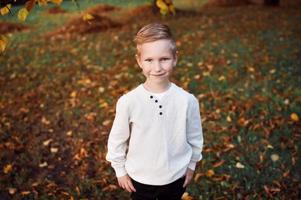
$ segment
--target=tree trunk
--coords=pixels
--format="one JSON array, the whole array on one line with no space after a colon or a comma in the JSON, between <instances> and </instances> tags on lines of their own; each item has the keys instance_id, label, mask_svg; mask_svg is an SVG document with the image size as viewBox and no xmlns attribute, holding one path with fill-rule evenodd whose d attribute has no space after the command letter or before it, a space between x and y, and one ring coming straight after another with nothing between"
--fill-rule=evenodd
<instances>
[{"instance_id":1,"label":"tree trunk","mask_svg":"<svg viewBox=\"0 0 301 200\"><path fill-rule=\"evenodd\" d=\"M270 6L279 6L280 0L265 0L264 3L265 5Z\"/></svg>"}]
</instances>

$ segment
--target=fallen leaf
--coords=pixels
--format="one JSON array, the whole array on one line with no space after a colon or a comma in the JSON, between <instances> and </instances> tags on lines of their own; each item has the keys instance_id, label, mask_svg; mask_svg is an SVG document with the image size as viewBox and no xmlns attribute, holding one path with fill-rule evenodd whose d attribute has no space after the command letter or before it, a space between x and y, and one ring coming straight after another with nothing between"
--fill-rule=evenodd
<instances>
[{"instance_id":1,"label":"fallen leaf","mask_svg":"<svg viewBox=\"0 0 301 200\"><path fill-rule=\"evenodd\" d=\"M184 192L184 193L181 198L183 200L193 200L193 199L189 194L188 192Z\"/></svg>"},{"instance_id":2,"label":"fallen leaf","mask_svg":"<svg viewBox=\"0 0 301 200\"><path fill-rule=\"evenodd\" d=\"M57 153L58 152L58 148L53 147L51 148L50 149L51 153Z\"/></svg>"},{"instance_id":3,"label":"fallen leaf","mask_svg":"<svg viewBox=\"0 0 301 200\"><path fill-rule=\"evenodd\" d=\"M11 172L12 170L12 165L10 164L8 164L4 166L3 171L6 175L7 174Z\"/></svg>"},{"instance_id":4,"label":"fallen leaf","mask_svg":"<svg viewBox=\"0 0 301 200\"><path fill-rule=\"evenodd\" d=\"M74 98L77 96L77 92L76 91L73 91L73 93L72 91L70 95L73 99Z\"/></svg>"},{"instance_id":5,"label":"fallen leaf","mask_svg":"<svg viewBox=\"0 0 301 200\"><path fill-rule=\"evenodd\" d=\"M245 166L239 162L236 163L236 168L242 169L246 167Z\"/></svg>"},{"instance_id":6,"label":"fallen leaf","mask_svg":"<svg viewBox=\"0 0 301 200\"><path fill-rule=\"evenodd\" d=\"M27 17L29 12L28 11L26 8L21 8L18 12L18 19L22 21L25 21Z\"/></svg>"},{"instance_id":7,"label":"fallen leaf","mask_svg":"<svg viewBox=\"0 0 301 200\"><path fill-rule=\"evenodd\" d=\"M72 131L69 131L65 134L68 136L72 136Z\"/></svg>"},{"instance_id":8,"label":"fallen leaf","mask_svg":"<svg viewBox=\"0 0 301 200\"><path fill-rule=\"evenodd\" d=\"M22 190L21 195L25 195L23 196L30 194L30 191L23 191Z\"/></svg>"},{"instance_id":9,"label":"fallen leaf","mask_svg":"<svg viewBox=\"0 0 301 200\"><path fill-rule=\"evenodd\" d=\"M16 188L9 188L8 191L9 189L9 194L15 194L17 190Z\"/></svg>"},{"instance_id":10,"label":"fallen leaf","mask_svg":"<svg viewBox=\"0 0 301 200\"><path fill-rule=\"evenodd\" d=\"M110 121L112 120L109 119L105 120L102 124L102 125L107 126L112 122Z\"/></svg>"},{"instance_id":11,"label":"fallen leaf","mask_svg":"<svg viewBox=\"0 0 301 200\"><path fill-rule=\"evenodd\" d=\"M48 146L51 141L52 143L53 139L49 139L43 142L44 147L45 146Z\"/></svg>"},{"instance_id":12,"label":"fallen leaf","mask_svg":"<svg viewBox=\"0 0 301 200\"><path fill-rule=\"evenodd\" d=\"M50 121L48 120L43 116L41 120L42 123L48 125L50 124Z\"/></svg>"},{"instance_id":13,"label":"fallen leaf","mask_svg":"<svg viewBox=\"0 0 301 200\"><path fill-rule=\"evenodd\" d=\"M194 179L195 183L196 182L200 179L200 177L204 175L200 173L196 173Z\"/></svg>"},{"instance_id":14,"label":"fallen leaf","mask_svg":"<svg viewBox=\"0 0 301 200\"><path fill-rule=\"evenodd\" d=\"M83 19L84 21L88 21L94 19L93 15L92 15L88 13L87 13L83 15Z\"/></svg>"},{"instance_id":15,"label":"fallen leaf","mask_svg":"<svg viewBox=\"0 0 301 200\"><path fill-rule=\"evenodd\" d=\"M42 168L48 166L48 163L46 162L42 162L44 163L40 163L39 166L40 167Z\"/></svg>"},{"instance_id":16,"label":"fallen leaf","mask_svg":"<svg viewBox=\"0 0 301 200\"><path fill-rule=\"evenodd\" d=\"M223 75L219 77L218 80L221 81L225 80L225 75L224 77Z\"/></svg>"},{"instance_id":17,"label":"fallen leaf","mask_svg":"<svg viewBox=\"0 0 301 200\"><path fill-rule=\"evenodd\" d=\"M226 160L222 160L218 162L217 161L214 165L213 163L213 168L215 168L221 166L225 161Z\"/></svg>"},{"instance_id":18,"label":"fallen leaf","mask_svg":"<svg viewBox=\"0 0 301 200\"><path fill-rule=\"evenodd\" d=\"M296 122L299 121L299 118L297 114L296 113L292 113L290 116L292 121Z\"/></svg>"},{"instance_id":19,"label":"fallen leaf","mask_svg":"<svg viewBox=\"0 0 301 200\"><path fill-rule=\"evenodd\" d=\"M209 169L206 173L207 178L208 177L212 177L215 173L212 169Z\"/></svg>"},{"instance_id":20,"label":"fallen leaf","mask_svg":"<svg viewBox=\"0 0 301 200\"><path fill-rule=\"evenodd\" d=\"M229 122L232 122L232 120L230 116L228 115L226 120Z\"/></svg>"},{"instance_id":21,"label":"fallen leaf","mask_svg":"<svg viewBox=\"0 0 301 200\"><path fill-rule=\"evenodd\" d=\"M11 4L8 4L6 5L0 9L0 11L1 15L5 15L8 14L11 8Z\"/></svg>"},{"instance_id":22,"label":"fallen leaf","mask_svg":"<svg viewBox=\"0 0 301 200\"><path fill-rule=\"evenodd\" d=\"M272 161L275 162L279 160L279 155L277 154L272 154L271 157Z\"/></svg>"},{"instance_id":23,"label":"fallen leaf","mask_svg":"<svg viewBox=\"0 0 301 200\"><path fill-rule=\"evenodd\" d=\"M6 48L8 43L8 39L3 35L0 35L0 52L4 52L4 51Z\"/></svg>"}]
</instances>

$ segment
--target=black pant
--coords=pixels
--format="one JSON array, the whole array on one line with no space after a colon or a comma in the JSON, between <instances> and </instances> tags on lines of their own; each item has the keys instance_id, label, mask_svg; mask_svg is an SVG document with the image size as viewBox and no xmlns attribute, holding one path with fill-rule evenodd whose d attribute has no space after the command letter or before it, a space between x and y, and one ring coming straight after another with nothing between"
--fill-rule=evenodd
<instances>
[{"instance_id":1,"label":"black pant","mask_svg":"<svg viewBox=\"0 0 301 200\"><path fill-rule=\"evenodd\" d=\"M181 198L187 187L183 188L183 185L185 180L185 176L184 176L171 183L164 185L157 186L155 185L149 185L137 182L130 177L132 181L133 185L136 190L136 192L132 192L131 195L131 199L134 200L181 200Z\"/></svg>"}]
</instances>

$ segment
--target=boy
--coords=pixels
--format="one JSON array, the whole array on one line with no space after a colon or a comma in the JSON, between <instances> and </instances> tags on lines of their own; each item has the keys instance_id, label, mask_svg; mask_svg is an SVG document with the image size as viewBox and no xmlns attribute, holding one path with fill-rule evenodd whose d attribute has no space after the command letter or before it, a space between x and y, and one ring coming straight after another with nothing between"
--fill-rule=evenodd
<instances>
[{"instance_id":1,"label":"boy","mask_svg":"<svg viewBox=\"0 0 301 200\"><path fill-rule=\"evenodd\" d=\"M132 200L150 200L161 199L165 200L180 199L193 177L196 164L202 157L203 138L200 113L198 100L193 94L189 93L169 80L173 70L177 62L177 53L175 41L168 26L158 23L152 23L141 28L135 38L137 49L136 59L139 66L142 70L145 77L146 81L127 93L121 96L116 103L116 115L109 135L108 144L108 151L106 158L111 164L115 171L118 180L119 186L131 193Z\"/></svg>"}]
</instances>

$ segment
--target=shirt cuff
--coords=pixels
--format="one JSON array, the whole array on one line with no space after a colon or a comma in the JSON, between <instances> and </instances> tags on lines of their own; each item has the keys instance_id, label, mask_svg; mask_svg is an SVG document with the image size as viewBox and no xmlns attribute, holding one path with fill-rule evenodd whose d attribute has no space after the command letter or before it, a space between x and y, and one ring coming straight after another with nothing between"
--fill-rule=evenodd
<instances>
[{"instance_id":1,"label":"shirt cuff","mask_svg":"<svg viewBox=\"0 0 301 200\"><path fill-rule=\"evenodd\" d=\"M196 167L196 163L198 163L194 161L190 161L189 165L188 163L188 168L194 171Z\"/></svg>"},{"instance_id":2,"label":"shirt cuff","mask_svg":"<svg viewBox=\"0 0 301 200\"><path fill-rule=\"evenodd\" d=\"M127 174L127 173L124 167L119 168L115 167L114 169L116 174L116 177L121 177Z\"/></svg>"}]
</instances>

